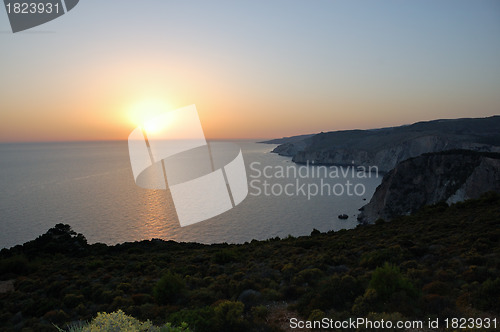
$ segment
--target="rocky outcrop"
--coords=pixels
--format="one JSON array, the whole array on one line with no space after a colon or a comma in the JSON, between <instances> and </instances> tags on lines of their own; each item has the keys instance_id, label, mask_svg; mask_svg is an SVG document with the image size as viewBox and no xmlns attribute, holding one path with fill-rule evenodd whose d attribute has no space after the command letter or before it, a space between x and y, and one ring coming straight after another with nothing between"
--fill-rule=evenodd
<instances>
[{"instance_id":1,"label":"rocky outcrop","mask_svg":"<svg viewBox=\"0 0 500 332\"><path fill-rule=\"evenodd\" d=\"M413 125L373 130L353 130L322 133L296 141L287 142L275 148L273 152L292 157L294 162L299 163L331 164L340 165L377 166L380 172L386 172L392 169L401 161L427 153L456 149L469 149L477 151L500 152L500 115L487 118L444 120L439 120L415 123Z\"/></svg>"},{"instance_id":2,"label":"rocky outcrop","mask_svg":"<svg viewBox=\"0 0 500 332\"><path fill-rule=\"evenodd\" d=\"M492 191L500 192L500 154L494 153L483 153L466 150L456 150L422 155L418 157L409 159L400 163L384 177L369 203L362 208L358 220L363 223L372 223L378 219L388 220L399 215L408 215L416 211L425 205L429 205L444 201L450 203L478 197L485 192Z\"/></svg>"},{"instance_id":3,"label":"rocky outcrop","mask_svg":"<svg viewBox=\"0 0 500 332\"><path fill-rule=\"evenodd\" d=\"M300 135L296 136L286 137L264 141L259 142L259 143L268 144L280 144L295 143L301 141L302 141L315 135L316 134L307 134L303 135Z\"/></svg>"},{"instance_id":4,"label":"rocky outcrop","mask_svg":"<svg viewBox=\"0 0 500 332\"><path fill-rule=\"evenodd\" d=\"M294 156L301 152L306 148L307 144L305 141L297 141L299 142L291 143L286 143L282 144L275 148L272 152L284 156Z\"/></svg>"}]
</instances>

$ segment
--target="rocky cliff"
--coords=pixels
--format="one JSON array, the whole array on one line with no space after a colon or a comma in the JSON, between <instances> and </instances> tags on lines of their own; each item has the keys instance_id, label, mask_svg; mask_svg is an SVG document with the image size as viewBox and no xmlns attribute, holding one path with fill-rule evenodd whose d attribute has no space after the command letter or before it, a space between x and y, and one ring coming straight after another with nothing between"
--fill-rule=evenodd
<instances>
[{"instance_id":1,"label":"rocky cliff","mask_svg":"<svg viewBox=\"0 0 500 332\"><path fill-rule=\"evenodd\" d=\"M424 206L443 201L450 203L478 197L485 192L490 191L500 192L500 154L494 153L483 153L466 150L458 150L436 153L432 153L409 159L400 163L388 173L384 177L369 203L363 207L358 219L361 223L372 223L380 218L387 220L399 215L409 215Z\"/></svg>"},{"instance_id":2,"label":"rocky cliff","mask_svg":"<svg viewBox=\"0 0 500 332\"><path fill-rule=\"evenodd\" d=\"M316 134L307 134L303 135L300 135L296 136L286 137L275 139L264 141L259 142L259 143L268 144L279 144L296 143L302 141L315 135Z\"/></svg>"},{"instance_id":3,"label":"rocky cliff","mask_svg":"<svg viewBox=\"0 0 500 332\"><path fill-rule=\"evenodd\" d=\"M477 151L500 152L500 116L493 117L468 119L440 120L416 123L411 125L373 130L354 130L323 133L293 141L289 141L275 148L273 152L292 157L294 162L300 163L333 164L342 165L377 166L379 171L386 172L390 170L402 161L422 154L455 149L468 149Z\"/></svg>"}]
</instances>

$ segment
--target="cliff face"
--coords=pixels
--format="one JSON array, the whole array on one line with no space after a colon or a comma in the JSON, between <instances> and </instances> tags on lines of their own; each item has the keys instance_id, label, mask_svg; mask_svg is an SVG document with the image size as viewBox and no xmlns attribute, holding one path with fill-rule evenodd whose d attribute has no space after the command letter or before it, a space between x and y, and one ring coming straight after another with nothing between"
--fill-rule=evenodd
<instances>
[{"instance_id":1,"label":"cliff face","mask_svg":"<svg viewBox=\"0 0 500 332\"><path fill-rule=\"evenodd\" d=\"M268 144L279 144L296 143L302 141L315 135L316 134L306 134L304 135L300 135L296 136L286 137L264 141L259 142L259 143Z\"/></svg>"},{"instance_id":2,"label":"cliff face","mask_svg":"<svg viewBox=\"0 0 500 332\"><path fill-rule=\"evenodd\" d=\"M469 149L477 151L490 152L500 152L500 147L492 146L491 145L457 141L449 138L435 135L428 135L402 140L398 140L386 147L380 149L346 148L336 148L315 150L312 148L305 150L300 150L294 154L292 160L297 163L305 163L308 161L323 164L335 164L342 165L353 164L366 167L373 166L377 166L380 172L386 172L392 169L401 161L418 156L425 153L430 153L448 150L463 149ZM293 148L288 146L286 150L287 153L293 153L298 147Z\"/></svg>"},{"instance_id":3,"label":"cliff face","mask_svg":"<svg viewBox=\"0 0 500 332\"><path fill-rule=\"evenodd\" d=\"M484 153L469 151L448 151L439 153L426 154L402 162L384 176L382 182L376 190L370 202L362 208L362 211L358 218L359 222L371 223L380 218L387 220L399 215L407 215L412 213L424 206L443 201L450 203L478 197L483 193L489 191L500 192L500 154Z\"/></svg>"},{"instance_id":4,"label":"cliff face","mask_svg":"<svg viewBox=\"0 0 500 332\"><path fill-rule=\"evenodd\" d=\"M479 151L500 152L500 115L488 118L472 119L440 120L416 123L412 125L374 130L359 130L341 131L318 134L298 141L285 143L275 148L273 152L292 157L294 162L300 163L313 162L317 164L326 164L370 166L377 166L379 171L386 172L392 169L401 161L427 153L456 149L469 149Z\"/></svg>"},{"instance_id":5,"label":"cliff face","mask_svg":"<svg viewBox=\"0 0 500 332\"><path fill-rule=\"evenodd\" d=\"M280 155L287 156L294 156L301 152L302 151L307 147L307 143L304 141L297 141L299 142L291 143L286 143L282 144L275 148L272 152L277 153Z\"/></svg>"}]
</instances>

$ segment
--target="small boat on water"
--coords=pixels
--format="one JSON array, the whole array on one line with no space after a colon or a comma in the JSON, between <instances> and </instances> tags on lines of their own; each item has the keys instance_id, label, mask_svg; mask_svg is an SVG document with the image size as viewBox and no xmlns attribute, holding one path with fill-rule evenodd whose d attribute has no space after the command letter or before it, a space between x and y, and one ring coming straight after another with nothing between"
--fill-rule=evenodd
<instances>
[{"instance_id":1,"label":"small boat on water","mask_svg":"<svg viewBox=\"0 0 500 332\"><path fill-rule=\"evenodd\" d=\"M338 214L338 218L343 220L348 219L348 215L344 214L340 214L339 216Z\"/></svg>"}]
</instances>

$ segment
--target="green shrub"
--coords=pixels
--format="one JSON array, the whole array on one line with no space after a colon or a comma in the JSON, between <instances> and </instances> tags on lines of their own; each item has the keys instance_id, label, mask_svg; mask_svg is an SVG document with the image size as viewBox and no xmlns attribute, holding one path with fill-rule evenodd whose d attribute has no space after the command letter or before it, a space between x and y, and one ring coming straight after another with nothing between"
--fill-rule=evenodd
<instances>
[{"instance_id":1,"label":"green shrub","mask_svg":"<svg viewBox=\"0 0 500 332\"><path fill-rule=\"evenodd\" d=\"M178 275L168 271L158 282L155 286L153 290L153 295L156 301L160 304L164 304L175 303L180 297L184 291L185 287L185 283L183 279Z\"/></svg>"},{"instance_id":2,"label":"green shrub","mask_svg":"<svg viewBox=\"0 0 500 332\"><path fill-rule=\"evenodd\" d=\"M133 317L126 315L123 311L119 310L111 313L98 313L96 317L88 324L81 326L73 326L69 329L74 332L97 332L101 331L106 332L118 332L125 331L134 332L138 331L159 332L188 332L190 331L187 324L183 324L179 327L174 327L169 323L166 324L160 327L154 326L150 321L142 322ZM58 328L60 332L65 331L59 328Z\"/></svg>"},{"instance_id":3,"label":"green shrub","mask_svg":"<svg viewBox=\"0 0 500 332\"><path fill-rule=\"evenodd\" d=\"M373 268L382 266L385 262L389 262L395 264L400 263L403 259L403 252L400 246L394 246L392 247L386 248L378 250L374 250L363 254L360 261L360 265L364 267Z\"/></svg>"},{"instance_id":4,"label":"green shrub","mask_svg":"<svg viewBox=\"0 0 500 332\"><path fill-rule=\"evenodd\" d=\"M33 280L29 278L24 277L20 277L15 283L15 288L20 291L27 292L32 292L36 290L37 288L37 283Z\"/></svg>"},{"instance_id":5,"label":"green shrub","mask_svg":"<svg viewBox=\"0 0 500 332\"><path fill-rule=\"evenodd\" d=\"M467 281L468 282L475 282L473 281L483 282L487 279L488 275L487 270L485 267L481 266L470 265L468 269L463 272L462 275L463 279Z\"/></svg>"},{"instance_id":6,"label":"green shrub","mask_svg":"<svg viewBox=\"0 0 500 332\"><path fill-rule=\"evenodd\" d=\"M237 252L233 249L223 249L223 250L216 252L214 256L214 262L218 264L226 264L231 262L238 261L239 256Z\"/></svg>"},{"instance_id":7,"label":"green shrub","mask_svg":"<svg viewBox=\"0 0 500 332\"><path fill-rule=\"evenodd\" d=\"M401 273L398 267L392 265L386 262L383 267L378 267L373 273L370 281L368 287L374 289L377 293L377 295L382 301L389 300L394 293L401 291L407 294L411 298L415 299L418 297L418 293L415 287L410 280L404 277Z\"/></svg>"},{"instance_id":8,"label":"green shrub","mask_svg":"<svg viewBox=\"0 0 500 332\"><path fill-rule=\"evenodd\" d=\"M79 304L84 302L84 295L68 294L64 296L63 302L67 308L75 308Z\"/></svg>"},{"instance_id":9,"label":"green shrub","mask_svg":"<svg viewBox=\"0 0 500 332\"><path fill-rule=\"evenodd\" d=\"M309 234L312 236L316 236L321 234L321 232L315 228L313 228L312 232Z\"/></svg>"},{"instance_id":10,"label":"green shrub","mask_svg":"<svg viewBox=\"0 0 500 332\"><path fill-rule=\"evenodd\" d=\"M87 264L88 269L94 271L92 270L97 270L99 268L103 267L104 265L103 261L98 259L94 260L92 260L89 262Z\"/></svg>"},{"instance_id":11,"label":"green shrub","mask_svg":"<svg viewBox=\"0 0 500 332\"><path fill-rule=\"evenodd\" d=\"M10 273L19 275L28 274L34 270L34 266L28 260L25 255L16 255L11 257L0 260L0 275Z\"/></svg>"},{"instance_id":12,"label":"green shrub","mask_svg":"<svg viewBox=\"0 0 500 332\"><path fill-rule=\"evenodd\" d=\"M185 309L175 312L168 316L168 320L175 324L180 324L183 322L185 322L196 331L201 331L205 332L218 331L214 324L214 308L209 306L204 307L195 309Z\"/></svg>"},{"instance_id":13,"label":"green shrub","mask_svg":"<svg viewBox=\"0 0 500 332\"><path fill-rule=\"evenodd\" d=\"M295 274L297 272L297 268L295 267L293 263L286 263L281 270L284 279L287 280L291 280L291 279Z\"/></svg>"},{"instance_id":14,"label":"green shrub","mask_svg":"<svg viewBox=\"0 0 500 332\"><path fill-rule=\"evenodd\" d=\"M220 331L242 331L246 330L246 323L243 318L244 304L241 302L236 302L225 300L216 305L214 309L214 314L215 324L216 328Z\"/></svg>"},{"instance_id":15,"label":"green shrub","mask_svg":"<svg viewBox=\"0 0 500 332\"><path fill-rule=\"evenodd\" d=\"M308 318L309 321L319 321L326 317L325 312L322 312L324 311L317 309L313 309Z\"/></svg>"},{"instance_id":16,"label":"green shrub","mask_svg":"<svg viewBox=\"0 0 500 332\"><path fill-rule=\"evenodd\" d=\"M69 317L65 311L61 310L52 310L44 314L43 318L50 322L55 323L65 322L69 320Z\"/></svg>"},{"instance_id":17,"label":"green shrub","mask_svg":"<svg viewBox=\"0 0 500 332\"><path fill-rule=\"evenodd\" d=\"M261 292L263 295L265 300L270 301L277 301L281 299L281 296L279 292L275 289L269 288L264 288L266 289L262 289Z\"/></svg>"},{"instance_id":18,"label":"green shrub","mask_svg":"<svg viewBox=\"0 0 500 332\"><path fill-rule=\"evenodd\" d=\"M299 272L293 279L293 283L299 285L305 283L307 283L313 285L317 283L323 277L324 273L320 269L316 268L312 268L308 269L305 269Z\"/></svg>"},{"instance_id":19,"label":"green shrub","mask_svg":"<svg viewBox=\"0 0 500 332\"><path fill-rule=\"evenodd\" d=\"M132 289L132 285L129 283L120 283L119 285L118 283L117 289L121 290L126 293L127 292L131 290Z\"/></svg>"},{"instance_id":20,"label":"green shrub","mask_svg":"<svg viewBox=\"0 0 500 332\"><path fill-rule=\"evenodd\" d=\"M111 304L111 308L113 308L112 310L123 308L125 308L132 305L133 303L133 302L130 298L126 298L121 296L116 296Z\"/></svg>"},{"instance_id":21,"label":"green shrub","mask_svg":"<svg viewBox=\"0 0 500 332\"><path fill-rule=\"evenodd\" d=\"M263 305L259 305L251 308L251 313L255 320L257 320L264 321L268 315L269 313L269 311L267 307Z\"/></svg>"},{"instance_id":22,"label":"green shrub","mask_svg":"<svg viewBox=\"0 0 500 332\"><path fill-rule=\"evenodd\" d=\"M449 299L441 295L433 294L428 294L423 297L423 299L425 306L426 312L434 314L441 314L444 310L450 308L451 304Z\"/></svg>"},{"instance_id":23,"label":"green shrub","mask_svg":"<svg viewBox=\"0 0 500 332\"><path fill-rule=\"evenodd\" d=\"M359 282L350 275L346 275L341 278L339 276L335 276L322 280L315 292L316 295L313 301L313 306L322 309L328 309L333 308L338 310L351 308L356 298L363 293L363 289Z\"/></svg>"},{"instance_id":24,"label":"green shrub","mask_svg":"<svg viewBox=\"0 0 500 332\"><path fill-rule=\"evenodd\" d=\"M120 296L119 295L115 295L115 292L111 290L104 290L100 295L100 296L97 301L97 303L106 304L107 302L107 304L111 303L116 296Z\"/></svg>"},{"instance_id":25,"label":"green shrub","mask_svg":"<svg viewBox=\"0 0 500 332\"><path fill-rule=\"evenodd\" d=\"M144 303L152 302L153 298L148 294L138 293L140 294L133 294L131 297L134 303L134 304L139 305L146 304Z\"/></svg>"},{"instance_id":26,"label":"green shrub","mask_svg":"<svg viewBox=\"0 0 500 332\"><path fill-rule=\"evenodd\" d=\"M194 304L205 305L211 304L217 300L216 294L211 290L207 288L199 288L194 290L189 293L189 298Z\"/></svg>"},{"instance_id":27,"label":"green shrub","mask_svg":"<svg viewBox=\"0 0 500 332\"><path fill-rule=\"evenodd\" d=\"M497 313L500 309L500 300L499 302L500 294L500 277L493 280L489 279L480 285L474 296L474 305L478 308L484 310L495 310Z\"/></svg>"},{"instance_id":28,"label":"green shrub","mask_svg":"<svg viewBox=\"0 0 500 332\"><path fill-rule=\"evenodd\" d=\"M354 304L352 308L352 312L357 315L361 316L365 315L371 311L374 311L377 299L377 293L374 289L368 288L367 290L366 288L364 295L356 298Z\"/></svg>"},{"instance_id":29,"label":"green shrub","mask_svg":"<svg viewBox=\"0 0 500 332\"><path fill-rule=\"evenodd\" d=\"M436 280L438 281L433 281L427 284L422 287L423 292L429 294L446 295L449 293L450 289L449 285L447 283L440 281Z\"/></svg>"},{"instance_id":30,"label":"green shrub","mask_svg":"<svg viewBox=\"0 0 500 332\"><path fill-rule=\"evenodd\" d=\"M416 314L417 306L416 304L420 295L410 280L403 276L398 267L385 263L384 266L377 268L373 273L367 289L362 297L357 298L353 307L353 312L359 315L363 315L369 312L392 312L396 311L404 314L411 315Z\"/></svg>"}]
</instances>

